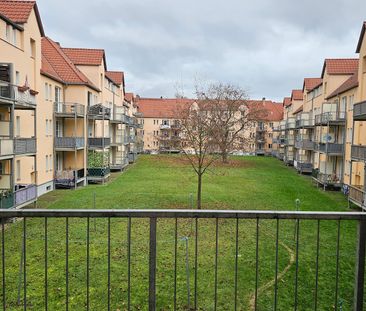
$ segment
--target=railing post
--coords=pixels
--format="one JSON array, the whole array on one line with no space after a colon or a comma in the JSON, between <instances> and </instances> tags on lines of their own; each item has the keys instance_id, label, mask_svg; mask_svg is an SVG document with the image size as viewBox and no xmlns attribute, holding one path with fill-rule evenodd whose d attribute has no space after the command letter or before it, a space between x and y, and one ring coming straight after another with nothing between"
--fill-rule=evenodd
<instances>
[{"instance_id":1,"label":"railing post","mask_svg":"<svg viewBox=\"0 0 366 311\"><path fill-rule=\"evenodd\" d=\"M150 218L150 241L149 262L149 311L155 311L156 307L156 228L157 220L155 217L151 217L153 218Z\"/></svg>"},{"instance_id":2,"label":"railing post","mask_svg":"<svg viewBox=\"0 0 366 311\"><path fill-rule=\"evenodd\" d=\"M354 310L355 311L362 311L363 309L364 286L365 272L365 267L366 233L366 220L361 220L358 222L357 239L357 246L355 274Z\"/></svg>"}]
</instances>

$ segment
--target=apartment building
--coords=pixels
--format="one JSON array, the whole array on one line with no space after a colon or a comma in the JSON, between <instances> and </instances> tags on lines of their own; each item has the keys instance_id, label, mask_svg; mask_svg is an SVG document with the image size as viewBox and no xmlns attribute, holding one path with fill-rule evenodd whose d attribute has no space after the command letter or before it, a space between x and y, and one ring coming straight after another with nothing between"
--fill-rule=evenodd
<instances>
[{"instance_id":1,"label":"apartment building","mask_svg":"<svg viewBox=\"0 0 366 311\"><path fill-rule=\"evenodd\" d=\"M294 166L299 173L312 173L313 169L313 153L315 148L314 137L314 125L312 111L313 113L313 90L321 84L322 80L321 78L305 78L303 84L302 92L303 94L303 104L294 112L295 118L295 134L294 157Z\"/></svg>"},{"instance_id":2,"label":"apartment building","mask_svg":"<svg viewBox=\"0 0 366 311\"><path fill-rule=\"evenodd\" d=\"M143 127L143 150L146 152L168 152L172 153L179 152L180 132L180 128L179 111L183 105L190 105L195 101L191 99L177 99L155 98L138 98L137 103L139 110L143 115L143 118L139 120ZM235 151L259 155L271 155L273 147L273 129L276 123L282 119L283 111L282 104L263 99L264 100L253 100L249 101L249 106L251 103L260 109L261 105L264 111L262 119L254 123L251 127L244 130L243 136L249 142L242 147Z\"/></svg>"},{"instance_id":3,"label":"apartment building","mask_svg":"<svg viewBox=\"0 0 366 311\"><path fill-rule=\"evenodd\" d=\"M350 109L353 113L352 117L352 137L351 144L347 149L347 155L349 155L349 149L351 149L351 153L349 158L350 164L346 169L347 173L349 173L349 201L366 210L366 187L365 179L366 161L366 132L365 128L366 124L366 38L365 34L366 30L366 22L364 22L362 27L361 32L357 46L356 53L359 53L359 67L356 75L358 84L354 98L352 93L350 99L355 98L355 104L350 103ZM350 84L349 89L352 85L356 86L356 81L348 83ZM349 92L347 89L345 92Z\"/></svg>"},{"instance_id":4,"label":"apartment building","mask_svg":"<svg viewBox=\"0 0 366 311\"><path fill-rule=\"evenodd\" d=\"M45 167L45 155L52 155L52 138L46 138L43 120L49 116L49 112L43 98L40 94L42 89L39 73L41 65L41 37L45 34L36 3L30 2L0 1L0 49L1 53L0 66L0 184L1 193L0 207L6 208L13 207L19 208L36 200L37 195L53 189L53 173ZM39 140L38 135L43 136L43 141Z\"/></svg>"},{"instance_id":5,"label":"apartment building","mask_svg":"<svg viewBox=\"0 0 366 311\"><path fill-rule=\"evenodd\" d=\"M37 197L56 188L73 188L91 182L103 182L107 180L111 170L121 170L136 159L136 155L139 150L133 140L135 136L141 137L142 131L135 135L139 126L137 122L137 107L132 100L125 99L125 88L124 73L120 71L108 71L104 49L75 49L65 48L45 35L37 5L34 1L25 1L1 0L0 5L0 47L1 51L0 64L0 186L1 194L0 207L21 207L36 201Z\"/></svg>"}]
</instances>

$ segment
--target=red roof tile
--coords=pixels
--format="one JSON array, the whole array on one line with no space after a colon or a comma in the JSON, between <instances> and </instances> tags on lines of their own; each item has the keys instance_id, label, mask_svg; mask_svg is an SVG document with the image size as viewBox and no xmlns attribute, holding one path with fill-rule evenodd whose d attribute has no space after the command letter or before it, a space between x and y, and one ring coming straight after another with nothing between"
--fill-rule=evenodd
<instances>
[{"instance_id":1,"label":"red roof tile","mask_svg":"<svg viewBox=\"0 0 366 311\"><path fill-rule=\"evenodd\" d=\"M124 85L124 73L120 71L106 71L105 74L108 79L112 80L115 84L120 85Z\"/></svg>"},{"instance_id":2,"label":"red roof tile","mask_svg":"<svg viewBox=\"0 0 366 311\"><path fill-rule=\"evenodd\" d=\"M355 73L334 91L325 99L328 99L337 96L341 94L354 88L358 87L359 84L358 79L358 73Z\"/></svg>"},{"instance_id":3,"label":"red roof tile","mask_svg":"<svg viewBox=\"0 0 366 311\"><path fill-rule=\"evenodd\" d=\"M266 112L264 118L263 116L263 120L268 121L281 121L283 118L283 104L281 103L277 103L270 100L249 100L248 104L253 103L257 104L257 105L262 103L264 111Z\"/></svg>"},{"instance_id":4,"label":"red roof tile","mask_svg":"<svg viewBox=\"0 0 366 311\"><path fill-rule=\"evenodd\" d=\"M142 112L144 117L149 118L179 118L178 114L180 108L184 105L192 104L195 101L191 99L179 99L145 98L138 98L137 104L139 108L139 112Z\"/></svg>"},{"instance_id":5,"label":"red roof tile","mask_svg":"<svg viewBox=\"0 0 366 311\"><path fill-rule=\"evenodd\" d=\"M88 86L98 91L99 91L87 77L79 70L76 67L63 51L59 44L51 40L50 38L44 37L42 40L42 62L41 73L64 83L71 84L79 84Z\"/></svg>"},{"instance_id":6,"label":"red roof tile","mask_svg":"<svg viewBox=\"0 0 366 311\"><path fill-rule=\"evenodd\" d=\"M130 103L132 102L134 98L134 94L130 92L126 92L128 93L125 93L125 100L129 102Z\"/></svg>"},{"instance_id":7,"label":"red roof tile","mask_svg":"<svg viewBox=\"0 0 366 311\"><path fill-rule=\"evenodd\" d=\"M294 100L303 100L303 91L301 90L292 90L291 97L291 101Z\"/></svg>"},{"instance_id":8,"label":"red roof tile","mask_svg":"<svg viewBox=\"0 0 366 311\"><path fill-rule=\"evenodd\" d=\"M33 8L35 12L40 31L42 36L44 36L44 31L37 5L35 1L17 0L0 0L0 15L3 15L4 17L17 24L25 24L28 20Z\"/></svg>"},{"instance_id":9,"label":"red roof tile","mask_svg":"<svg viewBox=\"0 0 366 311\"><path fill-rule=\"evenodd\" d=\"M320 85L322 83L322 79L320 78L305 78L304 80L303 87L303 91L309 91Z\"/></svg>"},{"instance_id":10,"label":"red roof tile","mask_svg":"<svg viewBox=\"0 0 366 311\"><path fill-rule=\"evenodd\" d=\"M326 69L327 74L332 75L350 75L354 73L358 70L358 65L359 59L325 59L321 76L323 79L324 75Z\"/></svg>"},{"instance_id":11,"label":"red roof tile","mask_svg":"<svg viewBox=\"0 0 366 311\"><path fill-rule=\"evenodd\" d=\"M288 107L287 106L291 105L291 98L289 97L285 97L283 100L282 106L283 105L284 107Z\"/></svg>"},{"instance_id":12,"label":"red roof tile","mask_svg":"<svg viewBox=\"0 0 366 311\"><path fill-rule=\"evenodd\" d=\"M79 65L98 66L102 64L102 63L104 59L104 64L106 67L105 58L105 53L103 49L97 49L75 48L62 48L63 52L70 58L75 65Z\"/></svg>"},{"instance_id":13,"label":"red roof tile","mask_svg":"<svg viewBox=\"0 0 366 311\"><path fill-rule=\"evenodd\" d=\"M0 11L3 15L11 20L16 23L23 24L27 22L30 14L35 4L35 1L23 1L5 0L1 0L0 3Z\"/></svg>"}]
</instances>

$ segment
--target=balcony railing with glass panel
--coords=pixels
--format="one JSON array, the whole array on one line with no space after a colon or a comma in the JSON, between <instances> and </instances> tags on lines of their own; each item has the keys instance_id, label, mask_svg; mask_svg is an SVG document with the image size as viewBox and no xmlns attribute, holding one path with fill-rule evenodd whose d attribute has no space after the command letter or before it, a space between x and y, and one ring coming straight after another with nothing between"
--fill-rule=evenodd
<instances>
[{"instance_id":1,"label":"balcony railing with glass panel","mask_svg":"<svg viewBox=\"0 0 366 311\"><path fill-rule=\"evenodd\" d=\"M76 103L54 102L54 112L56 117L65 117L74 118L72 117L84 118L85 116L85 109L84 105L83 105Z\"/></svg>"},{"instance_id":2,"label":"balcony railing with glass panel","mask_svg":"<svg viewBox=\"0 0 366 311\"><path fill-rule=\"evenodd\" d=\"M37 92L33 91L28 87L22 86L18 86L5 81L0 81L0 103L10 104L14 103L14 104L35 109L36 105L36 96Z\"/></svg>"}]
</instances>

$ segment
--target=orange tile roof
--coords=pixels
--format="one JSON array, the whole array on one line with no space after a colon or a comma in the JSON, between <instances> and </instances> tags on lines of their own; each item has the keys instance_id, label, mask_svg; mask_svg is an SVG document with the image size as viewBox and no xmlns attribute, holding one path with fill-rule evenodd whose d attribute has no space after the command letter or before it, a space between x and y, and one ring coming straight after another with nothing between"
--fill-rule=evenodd
<instances>
[{"instance_id":1,"label":"orange tile roof","mask_svg":"<svg viewBox=\"0 0 366 311\"><path fill-rule=\"evenodd\" d=\"M3 15L4 17L17 24L26 24L33 9L34 9L36 16L38 25L42 36L44 36L44 31L40 16L36 2L37 1L15 0L0 0L0 15Z\"/></svg>"},{"instance_id":2,"label":"orange tile roof","mask_svg":"<svg viewBox=\"0 0 366 311\"><path fill-rule=\"evenodd\" d=\"M265 116L263 118L264 121L281 121L283 118L283 113L284 109L282 103L277 103L270 100L249 100L248 104L253 103L257 104L257 105L262 103L264 111L266 112Z\"/></svg>"},{"instance_id":3,"label":"orange tile roof","mask_svg":"<svg viewBox=\"0 0 366 311\"><path fill-rule=\"evenodd\" d=\"M354 74L341 85L326 98L327 99L337 96L341 94L354 88L358 87L359 83L358 80L358 74L357 72Z\"/></svg>"},{"instance_id":4,"label":"orange tile roof","mask_svg":"<svg viewBox=\"0 0 366 311\"><path fill-rule=\"evenodd\" d=\"M291 104L291 98L289 97L285 97L283 100L282 106L283 105L285 107L292 105Z\"/></svg>"},{"instance_id":5,"label":"orange tile roof","mask_svg":"<svg viewBox=\"0 0 366 311\"><path fill-rule=\"evenodd\" d=\"M182 99L150 98L136 98L138 107L140 112L142 112L144 117L149 118L179 118L179 108L183 105L188 105L193 103L195 101L192 99ZM267 111L267 115L262 119L268 121L278 121L282 120L283 116L283 108L282 103L276 103L272 101L268 100L250 100L247 105L254 104L262 104L265 111ZM126 93L127 95L132 93Z\"/></svg>"},{"instance_id":6,"label":"orange tile roof","mask_svg":"<svg viewBox=\"0 0 366 311\"><path fill-rule=\"evenodd\" d=\"M195 101L191 99L180 99L146 98L139 98L135 100L137 100L137 104L139 108L139 112L142 112L144 117L149 118L179 118L178 114L181 106L191 104Z\"/></svg>"},{"instance_id":7,"label":"orange tile roof","mask_svg":"<svg viewBox=\"0 0 366 311\"><path fill-rule=\"evenodd\" d=\"M359 60L358 58L352 59L348 58L346 59L325 59L324 63L321 77L323 78L325 73L325 71L330 75L350 75L354 73L358 70L358 66Z\"/></svg>"},{"instance_id":8,"label":"orange tile roof","mask_svg":"<svg viewBox=\"0 0 366 311\"><path fill-rule=\"evenodd\" d=\"M322 79L320 78L306 78L304 79L303 88L302 92L307 91L309 91L320 85L322 83Z\"/></svg>"},{"instance_id":9,"label":"orange tile roof","mask_svg":"<svg viewBox=\"0 0 366 311\"><path fill-rule=\"evenodd\" d=\"M132 102L134 98L134 94L130 92L126 92L128 93L125 93L125 100L131 103Z\"/></svg>"},{"instance_id":10,"label":"orange tile roof","mask_svg":"<svg viewBox=\"0 0 366 311\"><path fill-rule=\"evenodd\" d=\"M106 67L105 57L105 53L103 49L98 49L76 48L62 48L63 52L70 58L75 65L79 65L98 66L102 64L102 63L104 59L104 64Z\"/></svg>"},{"instance_id":11,"label":"orange tile roof","mask_svg":"<svg viewBox=\"0 0 366 311\"><path fill-rule=\"evenodd\" d=\"M1 0L0 3L0 10L1 14L2 14L11 20L16 23L23 24L27 23L28 19L33 8L35 4L35 1L23 1L5 0Z\"/></svg>"},{"instance_id":12,"label":"orange tile roof","mask_svg":"<svg viewBox=\"0 0 366 311\"><path fill-rule=\"evenodd\" d=\"M42 51L42 56L41 73L45 75L55 79L66 84L71 84L84 85L88 86L93 89L99 91L87 77L79 70L76 67L63 51L59 44L47 37L43 37L41 44Z\"/></svg>"},{"instance_id":13,"label":"orange tile roof","mask_svg":"<svg viewBox=\"0 0 366 311\"><path fill-rule=\"evenodd\" d=\"M291 96L291 100L303 100L303 91L301 90L292 90Z\"/></svg>"},{"instance_id":14,"label":"orange tile roof","mask_svg":"<svg viewBox=\"0 0 366 311\"><path fill-rule=\"evenodd\" d=\"M363 40L366 30L366 21L364 21L361 31L358 42L356 50L356 53L359 53L361 49L361 47Z\"/></svg>"},{"instance_id":15,"label":"orange tile roof","mask_svg":"<svg viewBox=\"0 0 366 311\"><path fill-rule=\"evenodd\" d=\"M124 72L120 71L106 71L105 74L108 79L112 80L115 84L120 85L124 85Z\"/></svg>"}]
</instances>

